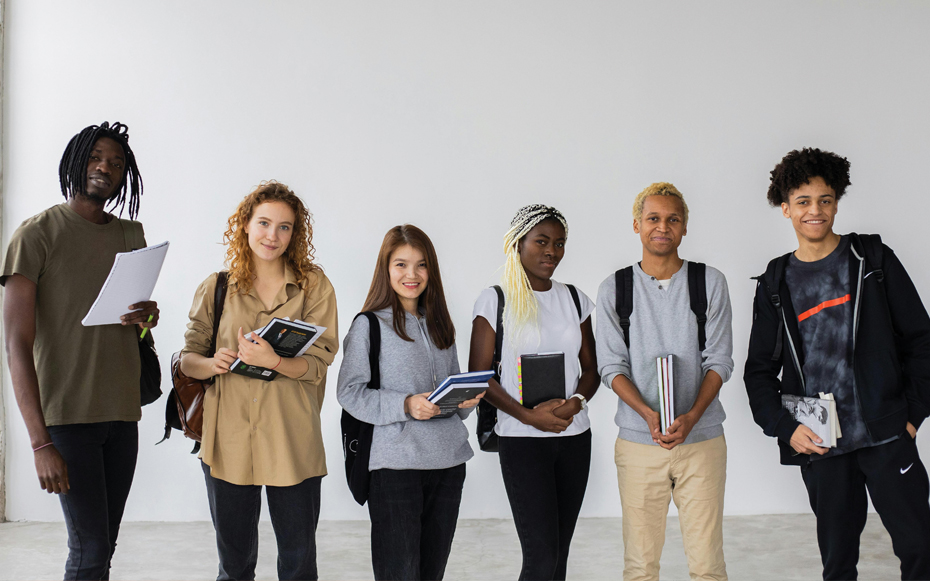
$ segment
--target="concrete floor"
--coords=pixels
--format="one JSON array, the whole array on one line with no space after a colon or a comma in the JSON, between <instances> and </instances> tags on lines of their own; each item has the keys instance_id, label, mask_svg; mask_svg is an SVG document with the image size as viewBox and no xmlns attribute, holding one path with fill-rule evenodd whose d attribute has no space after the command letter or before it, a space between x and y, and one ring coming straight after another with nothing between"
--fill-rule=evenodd
<instances>
[{"instance_id":1,"label":"concrete floor","mask_svg":"<svg viewBox=\"0 0 930 581\"><path fill-rule=\"evenodd\" d=\"M725 548L729 577L734 580L816 580L822 578L813 515L769 515L725 518ZM214 532L210 522L158 523L124 523L110 576L115 580L210 580L216 578L217 568ZM519 573L522 557L512 520L460 520L446 576L449 581L515 579ZM67 552L64 524L16 522L0 524L0 580L61 579ZM367 521L323 521L318 530L318 563L321 579L342 580L372 579L369 546L369 525ZM618 580L622 575L621 519L580 519L574 538L568 572L569 579ZM871 514L861 541L860 579L900 579L899 563L892 552L890 539L877 516ZM669 518L667 540L661 564L662 579L688 579L688 575L677 518ZM276 579L274 536L269 522L260 523L260 551L257 579Z\"/></svg>"}]
</instances>

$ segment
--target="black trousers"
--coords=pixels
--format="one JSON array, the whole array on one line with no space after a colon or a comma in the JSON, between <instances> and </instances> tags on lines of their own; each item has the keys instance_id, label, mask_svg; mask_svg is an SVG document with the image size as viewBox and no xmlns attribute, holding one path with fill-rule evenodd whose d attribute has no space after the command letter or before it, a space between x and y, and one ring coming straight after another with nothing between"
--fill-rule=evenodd
<instances>
[{"instance_id":1,"label":"black trousers","mask_svg":"<svg viewBox=\"0 0 930 581\"><path fill-rule=\"evenodd\" d=\"M122 516L133 479L138 449L138 427L136 422L105 422L98 423L52 426L48 428L52 441L67 465L70 488L69 493L59 495L68 532L69 555L66 564L65 579L109 579L110 562L114 553Z\"/></svg>"},{"instance_id":2,"label":"black trousers","mask_svg":"<svg viewBox=\"0 0 930 581\"><path fill-rule=\"evenodd\" d=\"M591 449L591 431L573 436L549 437L500 437L499 452L502 473L523 553L523 563L519 580L524 581L565 580L570 545L586 489L589 473Z\"/></svg>"},{"instance_id":3,"label":"black trousers","mask_svg":"<svg viewBox=\"0 0 930 581\"><path fill-rule=\"evenodd\" d=\"M435 470L376 470L372 472L368 504L371 521L371 543L372 561L375 580L422 581L442 579L451 549L459 510L466 471L464 463L451 468Z\"/></svg>"},{"instance_id":4,"label":"black trousers","mask_svg":"<svg viewBox=\"0 0 930 581\"><path fill-rule=\"evenodd\" d=\"M218 581L235 580L254 580L258 555L258 524L261 507L261 486L233 484L211 476L209 466L201 462L205 477L210 510L215 529L219 559ZM322 476L309 478L293 486L264 486L278 550L277 571L279 580L318 580L315 536L320 510Z\"/></svg>"},{"instance_id":5,"label":"black trousers","mask_svg":"<svg viewBox=\"0 0 930 581\"><path fill-rule=\"evenodd\" d=\"M901 561L902 579L930 579L930 484L926 470L919 457L916 442L906 432L899 438L891 442L808 463L800 469L808 492L811 506L817 518L817 535L824 568L823 580L856 580L860 537L866 523L867 509L866 490L892 540L894 553Z\"/></svg>"}]
</instances>

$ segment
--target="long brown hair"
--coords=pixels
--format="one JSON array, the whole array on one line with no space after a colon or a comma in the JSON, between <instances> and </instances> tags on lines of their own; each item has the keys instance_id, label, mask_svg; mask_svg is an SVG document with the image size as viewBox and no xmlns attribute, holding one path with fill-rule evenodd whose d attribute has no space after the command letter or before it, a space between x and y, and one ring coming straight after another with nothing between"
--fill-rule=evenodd
<instances>
[{"instance_id":1,"label":"long brown hair","mask_svg":"<svg viewBox=\"0 0 930 581\"><path fill-rule=\"evenodd\" d=\"M390 307L393 311L393 329L404 341L414 341L406 334L405 311L396 293L391 286L389 269L391 255L399 247L408 245L421 252L425 259L428 279L425 291L418 297L418 306L424 309L429 334L434 344L441 349L447 349L455 343L455 330L445 300L437 256L434 248L428 236L416 226L405 224L390 229L385 236L379 253L369 292L363 307L363 311L374 311Z\"/></svg>"},{"instance_id":2,"label":"long brown hair","mask_svg":"<svg viewBox=\"0 0 930 581\"><path fill-rule=\"evenodd\" d=\"M299 283L305 290L309 289L312 272L322 269L313 262L315 250L312 243L312 216L303 203L286 185L273 180L262 183L241 201L236 211L228 220L228 226L223 238L227 248L225 261L229 271L229 283L235 283L237 292L247 294L252 287L254 275L253 257L245 229L253 215L255 208L266 202L284 202L294 211L295 218L291 240L283 257L287 266L291 267Z\"/></svg>"}]
</instances>

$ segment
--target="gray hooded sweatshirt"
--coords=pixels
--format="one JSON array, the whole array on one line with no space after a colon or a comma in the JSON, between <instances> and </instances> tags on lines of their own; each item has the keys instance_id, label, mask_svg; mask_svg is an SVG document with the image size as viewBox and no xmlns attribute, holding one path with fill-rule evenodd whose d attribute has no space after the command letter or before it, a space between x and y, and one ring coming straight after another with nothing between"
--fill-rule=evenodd
<instances>
[{"instance_id":1,"label":"gray hooded sweatshirt","mask_svg":"<svg viewBox=\"0 0 930 581\"><path fill-rule=\"evenodd\" d=\"M419 421L404 412L404 402L408 396L431 391L447 377L460 372L456 346L441 351L430 339L425 319L405 313L406 332L413 342L403 340L394 332L391 308L374 312L380 322L381 344L379 363L381 383L380 390L367 389L371 376L369 362L370 339L368 318L362 316L355 319L344 339L343 358L337 384L337 399L341 406L355 418L374 425L373 438L369 469L422 470L449 468L464 463L474 455L468 440L468 431L462 420L472 411L463 409L448 418Z\"/></svg>"}]
</instances>

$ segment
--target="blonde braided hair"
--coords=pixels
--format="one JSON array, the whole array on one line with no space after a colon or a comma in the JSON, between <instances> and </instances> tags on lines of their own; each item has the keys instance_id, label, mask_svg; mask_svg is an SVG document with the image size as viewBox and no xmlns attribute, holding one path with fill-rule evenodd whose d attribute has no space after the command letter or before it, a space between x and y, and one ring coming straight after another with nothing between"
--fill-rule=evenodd
<instances>
[{"instance_id":1,"label":"blonde braided hair","mask_svg":"<svg viewBox=\"0 0 930 581\"><path fill-rule=\"evenodd\" d=\"M537 324L538 305L519 255L519 243L535 226L547 219L557 220L564 227L566 240L568 236L568 225L566 219L556 208L540 204L533 204L521 208L512 220L510 228L504 237L504 251L506 258L501 284L505 298L504 323L511 345L517 345L517 337L521 335L529 323Z\"/></svg>"}]
</instances>

